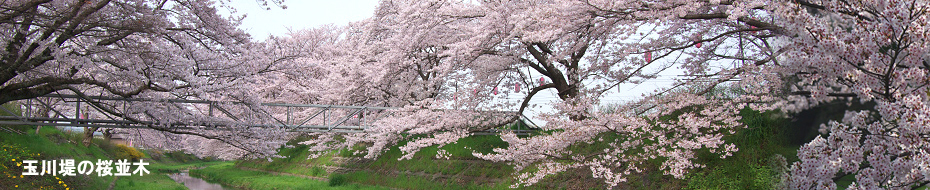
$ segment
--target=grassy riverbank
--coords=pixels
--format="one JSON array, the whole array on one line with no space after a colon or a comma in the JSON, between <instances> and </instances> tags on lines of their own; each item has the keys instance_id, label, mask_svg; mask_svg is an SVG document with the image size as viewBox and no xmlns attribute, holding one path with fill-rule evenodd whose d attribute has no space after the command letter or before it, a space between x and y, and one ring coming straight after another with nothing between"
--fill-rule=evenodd
<instances>
[{"instance_id":1,"label":"grassy riverbank","mask_svg":"<svg viewBox=\"0 0 930 190\"><path fill-rule=\"evenodd\" d=\"M245 189L259 190L272 189L281 189L300 190L304 189L311 190L318 189L359 190L357 189L371 190L388 189L386 188L355 184L342 184L336 183L332 184L324 179L308 179L310 178L294 175L279 175L267 172L247 170L236 168L232 162L228 162L204 168L203 169L191 170L190 174L209 181L221 183L228 186Z\"/></svg>"},{"instance_id":2,"label":"grassy riverbank","mask_svg":"<svg viewBox=\"0 0 930 190\"><path fill-rule=\"evenodd\" d=\"M27 189L110 189L112 183L114 189L187 189L182 185L176 183L165 174L171 172L160 168L173 168L184 167L175 162L162 162L154 160L147 156L142 158L145 162L152 164L146 167L151 173L143 176L137 175L119 177L109 176L97 176L96 171L93 175L59 176L21 176L23 169L21 165L22 160L48 160L73 159L77 162L83 161L112 160L116 159L117 150L116 146L101 139L95 139L91 145L87 147L80 144L80 135L63 132L53 127L43 127L39 130L39 134L34 133L34 127L24 126L6 127L7 129L19 131L23 134L11 133L0 133L0 143L3 148L0 152L4 166L0 172L3 178L0 182L0 189L22 188Z\"/></svg>"},{"instance_id":3,"label":"grassy riverbank","mask_svg":"<svg viewBox=\"0 0 930 190\"><path fill-rule=\"evenodd\" d=\"M151 152L145 151L141 159L151 164L145 168L152 173L143 176L135 175L119 177L109 176L97 176L96 171L92 175L60 176L22 176L23 169L22 160L48 160L73 159L77 162L84 161L111 160L120 159L128 149L120 147L102 139L93 139L91 145L86 147L81 144L83 133L71 133L59 130L54 127L41 127L36 134L36 126L20 126L0 125L0 189L112 189L180 189L188 189L169 178L166 174L178 172L177 170L206 166L220 162L206 162L190 155L175 152L171 153ZM19 112L16 106L2 105L15 112ZM158 155L153 159L152 154Z\"/></svg>"},{"instance_id":4,"label":"grassy riverbank","mask_svg":"<svg viewBox=\"0 0 930 190\"><path fill-rule=\"evenodd\" d=\"M34 126L0 126L3 130L0 134L0 189L155 189L186 189L183 185L176 183L164 174L190 169L192 175L234 187L248 189L495 189L509 189L514 171L509 165L481 160L472 156L472 151L489 152L494 148L507 147L506 143L495 136L475 136L466 138L441 148L452 155L448 159L435 159L438 147L427 147L408 160L398 160L401 154L396 145L375 160L363 159L346 151L328 154L308 160L308 146L296 144L310 137L292 140L293 147L280 149L279 154L285 158L274 158L272 162L265 160L221 161L205 161L184 153L172 152L147 151L142 159L152 164L147 167L152 173L144 176L136 175L118 178L80 175L71 177L39 176L19 176L22 172L21 160L40 160L71 159L80 160L115 159L120 150L117 146L101 139L95 139L91 146L85 147L80 144L82 134L71 134L52 127L42 127L36 135ZM778 180L776 175L780 169L775 155L785 155L788 163L792 162L797 148L785 144L787 119L779 119L771 114L744 110L743 121L748 127L726 137L728 141L736 144L740 151L725 160L711 154L700 154L697 162L708 166L691 171L685 179L676 179L657 171L662 161L656 160L644 163L646 171L628 177L629 181L621 185L620 189L759 189L769 187ZM578 169L548 177L532 186L520 189L604 189L604 184L597 179L592 179L587 169ZM597 148L598 144L571 147L576 151Z\"/></svg>"},{"instance_id":5,"label":"grassy riverbank","mask_svg":"<svg viewBox=\"0 0 930 190\"><path fill-rule=\"evenodd\" d=\"M246 160L223 166L222 171L229 172L255 170L269 171L322 178L347 184L361 184L402 189L508 189L512 183L513 168L509 165L481 160L472 156L472 151L489 152L494 148L508 146L500 138L493 136L473 136L461 140L454 144L447 145L442 148L451 154L450 159L435 159L438 147L430 147L422 150L409 160L398 160L401 154L396 145L375 160L366 160L350 154L346 151L324 155L318 158L308 159L307 146L295 144L305 139L297 139L292 142L293 148L282 148L278 154L286 158L276 158L271 162L264 160ZM739 130L736 134L725 137L728 141L736 144L740 151L725 160L713 154L699 154L698 162L708 167L692 170L685 179L676 179L658 170L661 164L661 159L644 163L646 171L628 177L629 181L618 188L626 189L764 189L773 186L779 179L777 175L782 168L776 155L784 156L788 163L794 161L797 147L790 146L786 142L787 131L784 126L788 124L787 119L781 119L770 113L761 113L753 111L745 111L741 114L747 128ZM592 179L588 169L577 169L549 177L531 187L521 187L521 189L603 189L607 187L598 179ZM572 147L578 151L594 148L601 145L594 144Z\"/></svg>"}]
</instances>

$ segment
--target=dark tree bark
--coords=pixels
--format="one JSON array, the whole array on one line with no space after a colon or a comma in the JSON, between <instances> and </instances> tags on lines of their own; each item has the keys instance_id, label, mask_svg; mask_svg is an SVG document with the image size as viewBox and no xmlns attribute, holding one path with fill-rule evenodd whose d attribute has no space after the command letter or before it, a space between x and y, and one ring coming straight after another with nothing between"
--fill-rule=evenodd
<instances>
[{"instance_id":1,"label":"dark tree bark","mask_svg":"<svg viewBox=\"0 0 930 190\"><path fill-rule=\"evenodd\" d=\"M84 130L84 137L82 142L85 147L89 146L91 144L93 137L94 132L95 132L100 128L98 127L85 127Z\"/></svg>"}]
</instances>

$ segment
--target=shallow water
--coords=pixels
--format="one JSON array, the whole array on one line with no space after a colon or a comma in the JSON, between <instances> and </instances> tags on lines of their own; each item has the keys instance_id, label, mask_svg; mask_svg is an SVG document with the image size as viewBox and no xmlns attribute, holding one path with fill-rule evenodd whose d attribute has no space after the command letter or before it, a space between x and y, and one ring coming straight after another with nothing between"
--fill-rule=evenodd
<instances>
[{"instance_id":1,"label":"shallow water","mask_svg":"<svg viewBox=\"0 0 930 190\"><path fill-rule=\"evenodd\" d=\"M218 184L208 182L202 179L191 176L186 172L176 173L168 174L169 177L175 181L184 185L191 190L227 190L231 188L226 188Z\"/></svg>"}]
</instances>

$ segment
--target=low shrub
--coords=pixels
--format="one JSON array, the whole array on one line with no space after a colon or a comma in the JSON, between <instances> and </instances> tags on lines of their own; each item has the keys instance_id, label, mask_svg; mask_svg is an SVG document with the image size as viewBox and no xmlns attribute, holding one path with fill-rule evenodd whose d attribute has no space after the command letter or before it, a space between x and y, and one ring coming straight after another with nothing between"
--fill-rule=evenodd
<instances>
[{"instance_id":1,"label":"low shrub","mask_svg":"<svg viewBox=\"0 0 930 190\"><path fill-rule=\"evenodd\" d=\"M144 157L144 154L136 149L132 147L130 147L123 145L116 145L116 155L115 155L117 159L128 159L134 161L136 161Z\"/></svg>"},{"instance_id":2,"label":"low shrub","mask_svg":"<svg viewBox=\"0 0 930 190\"><path fill-rule=\"evenodd\" d=\"M348 184L348 179L345 175L341 174L332 174L329 179L329 186L333 187L338 186L342 186Z\"/></svg>"}]
</instances>

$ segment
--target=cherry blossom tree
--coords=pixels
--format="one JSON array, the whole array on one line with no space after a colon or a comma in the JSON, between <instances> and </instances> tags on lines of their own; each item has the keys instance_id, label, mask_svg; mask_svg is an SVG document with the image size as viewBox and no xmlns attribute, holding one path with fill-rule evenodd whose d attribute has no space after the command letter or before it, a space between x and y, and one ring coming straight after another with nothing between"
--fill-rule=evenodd
<instances>
[{"instance_id":1,"label":"cherry blossom tree","mask_svg":"<svg viewBox=\"0 0 930 190\"><path fill-rule=\"evenodd\" d=\"M252 43L248 34L236 28L241 17L227 17L219 14L217 8L226 6L213 1L161 1L79 0L75 1L55 0L26 0L22 1L5 1L0 4L0 33L3 37L0 43L4 49L0 51L0 103L39 97L51 93L69 93L83 97L93 95L153 100L168 99L231 101L253 103L258 102L247 93L250 88L249 76L267 72L262 70L268 63L256 58L248 49L259 45ZM157 101L132 101L130 105L120 108L116 102L93 101L88 103L106 114L138 122L150 118L162 121L166 125L147 125L149 129L171 133L192 135L223 142L258 157L270 155L283 143L283 131L279 129L253 130L232 126L224 133L201 128L183 129L169 124L178 121L206 121L219 119L204 114L193 105L179 106ZM249 115L249 107L240 107L234 114ZM245 120L261 120L261 117L241 117ZM269 1L279 5L283 1ZM277 145L265 144L274 141Z\"/></svg>"},{"instance_id":2,"label":"cherry blossom tree","mask_svg":"<svg viewBox=\"0 0 930 190\"><path fill-rule=\"evenodd\" d=\"M524 112L535 95L548 90L554 91L561 101L553 105L556 111L542 115L548 123L544 129L553 132L529 137L505 133L501 137L511 145L489 154L475 154L480 158L513 163L519 172L517 185L531 185L547 175L575 168L586 168L612 186L624 181L629 174L642 171L642 161L661 158L665 160L660 169L671 175L682 178L688 169L703 166L692 162L696 151L711 151L725 157L736 151L735 147L722 141L722 137L739 127L737 111L753 103L775 99L762 93L736 97L707 96L714 88L741 75L755 75L763 72L761 65L772 62L778 53L770 43L780 28L761 19L770 19L770 15L747 10L763 6L761 2L736 3L678 1L662 3L634 2L555 1L551 2L519 1L494 2L424 1L382 1L373 18L358 25L363 46L353 47L372 51L362 53L382 70L390 70L389 76L369 78L374 89L383 89L385 98L403 100L388 105L406 106L394 116L383 120L364 134L323 134L302 144L311 145L311 151L319 153L351 147L360 143L369 144L362 153L370 159L401 140L410 141L399 148L406 154L400 159L411 158L420 148L452 143L475 132L499 126L517 120L518 114L502 114L507 119L474 120L485 110ZM640 102L615 109L638 111L602 112L593 109L608 91L626 83L635 84L657 78L657 73L670 68L681 68L685 74L695 76L700 80L681 81L673 87L645 97ZM566 150L572 146L603 140L606 133L621 137L608 139L609 148L582 155ZM745 79L737 85L752 92L768 92L759 80L777 78L777 74ZM505 90L498 96L490 90L518 84L527 87L527 91ZM710 67L721 60L735 61L741 64L731 67ZM504 94L520 94L523 98L517 101L507 101ZM675 90L695 86L694 90Z\"/></svg>"},{"instance_id":3,"label":"cherry blossom tree","mask_svg":"<svg viewBox=\"0 0 930 190\"><path fill-rule=\"evenodd\" d=\"M794 95L782 102L786 109L800 109L830 101L849 101L874 102L874 108L866 110L849 110L841 121L832 121L821 126L822 135L802 147L797 154L801 161L792 164L790 186L796 189L837 189L836 180L847 175L854 176L855 180L847 189L913 189L930 184L929 142L928 97L927 76L930 65L928 34L928 10L930 2L924 1L801 1L785 6L777 12L783 20L786 30L794 31L795 36L786 39L791 45L785 54L781 65L772 66L782 74L796 77L789 85Z\"/></svg>"},{"instance_id":4,"label":"cherry blossom tree","mask_svg":"<svg viewBox=\"0 0 930 190\"><path fill-rule=\"evenodd\" d=\"M294 82L308 85L288 86L276 86L260 91L275 96L295 97L283 99L296 100L300 103L321 103L328 104L403 107L383 114L390 115L385 119L378 120L375 125L379 127L362 134L347 134L319 133L317 139L306 144L316 144L320 151L325 151L348 147L358 143L375 144L368 152L369 158L379 155L383 149L400 141L407 135L436 135L444 137L457 136L452 140L467 136L469 131L476 131L510 121L515 118L492 116L490 112L482 112L471 109L450 109L444 106L453 95L450 89L465 68L457 66L455 62L445 61L453 57L443 54L444 45L466 38L465 34L444 26L433 27L429 24L437 21L431 17L406 18L398 14L390 4L386 4L384 9L378 10L373 18L341 28L328 27L298 31L287 37L273 39L268 50L288 59L281 62L280 82L290 84ZM408 148L410 156L420 148L433 145L434 138L423 138L419 146ZM422 24L402 25L409 19ZM423 128L424 123L431 123L428 128ZM463 96L463 98L480 98L475 96ZM417 33L430 30L431 34ZM448 117L433 117L437 115L448 115ZM459 38L452 37L460 34ZM442 141L448 143L455 141Z\"/></svg>"},{"instance_id":5,"label":"cherry blossom tree","mask_svg":"<svg viewBox=\"0 0 930 190\"><path fill-rule=\"evenodd\" d=\"M761 94L733 97L704 96L723 83L738 76L759 73L757 66L770 62L776 53L770 46L770 37L758 32L760 28L771 28L770 24L756 20L767 18L762 14L733 14L748 6L754 8L753 2L732 2L670 1L655 3L634 1L622 2L569 1L565 2L508 2L495 5L501 20L513 22L501 28L512 28L507 43L516 44L519 50L511 53L490 53L482 56L506 56L514 60L513 64L519 68L529 67L551 80L549 84L536 86L529 91L519 109L524 109L532 94L542 90L554 89L563 101L555 106L555 112L544 115L549 130L557 130L551 134L522 138L509 134L501 136L511 145L492 154L475 154L481 158L514 163L518 170L533 166L517 177L519 185L531 185L546 176L575 168L585 168L591 170L593 177L603 179L610 187L626 181L626 176L643 170L644 161L659 158L664 160L659 169L672 176L682 178L688 169L704 166L693 162L697 151L718 152L723 159L736 150L734 145L723 142L722 137L740 127L738 111L751 103L770 99ZM609 113L592 110L607 91L625 83L638 83L654 79L659 72L674 67L683 70L684 75L699 76L696 80L679 82L667 89L644 97L640 102L623 106L616 110L639 110ZM594 142L609 144L603 150L583 153L570 151L570 147ZM733 60L739 65L714 69L715 60ZM753 89L754 80L744 80L735 85L742 89ZM690 87L694 90L675 90L682 87ZM515 13L511 10L524 10Z\"/></svg>"},{"instance_id":6,"label":"cherry blossom tree","mask_svg":"<svg viewBox=\"0 0 930 190\"><path fill-rule=\"evenodd\" d=\"M587 168L612 187L624 181L629 174L643 171L641 162L652 159L664 159L660 169L675 177L683 177L687 170L703 166L693 162L695 151L710 151L725 157L737 150L721 138L739 127L737 110L744 109L796 111L828 101L838 100L872 102L877 104L874 110L851 111L843 121L836 121L824 126L824 134L799 150L800 161L792 166L790 186L797 189L834 188L836 178L852 174L858 179L851 187L868 189L917 187L927 184L926 133L926 75L927 60L926 1L794 1L493 1L471 2L449 1L383 1L373 18L359 25L365 45L374 45L367 63L383 65L382 70L395 69L391 76L424 75L422 70L436 72L440 77L383 78L371 78L374 84L398 82L401 89L417 89L408 96L397 89L385 91L388 97L406 99L395 105L405 105L409 114L387 120L369 133L348 135L323 134L317 139L305 142L316 152L349 147L358 143L369 143L366 156L371 157L403 139L411 141L400 148L408 159L422 147L448 144L480 128L446 117L448 112L426 111L422 108L453 110L516 110L518 114L530 107L529 102L539 92L553 90L562 101L555 104L555 111L543 115L550 133L527 137L504 133L501 137L511 145L477 157L513 163L521 173L517 185L530 185L549 175L575 168ZM647 95L639 101L605 112L592 109L607 92L621 84L647 82L666 69L678 69L695 80L682 80L670 87ZM515 84L527 87L522 100L511 102L486 90ZM708 94L721 85L731 85L748 93L736 96L712 96ZM610 145L602 151L582 153L568 151L572 147L595 142Z\"/></svg>"},{"instance_id":7,"label":"cherry blossom tree","mask_svg":"<svg viewBox=\"0 0 930 190\"><path fill-rule=\"evenodd\" d=\"M3 83L1 102L31 98L80 85L92 86L110 94L128 97L148 92L170 92L177 89L205 86L207 78L220 78L234 74L220 69L228 55L242 50L238 46L248 41L248 36L235 28L238 21L220 17L210 1L155 1L151 2L109 1L10 1L3 4L4 52L3 75L0 79Z\"/></svg>"},{"instance_id":8,"label":"cherry blossom tree","mask_svg":"<svg viewBox=\"0 0 930 190\"><path fill-rule=\"evenodd\" d=\"M421 148L452 143L471 134L516 121L539 93L553 92L558 98L551 112L541 114L547 132L527 137L505 132L501 136L510 146L474 155L483 159L512 163L517 169L517 186L534 184L546 176L573 169L587 169L612 188L643 169L645 160L661 160L660 170L679 179L702 164L694 162L696 153L706 151L726 157L738 150L721 139L743 126L737 113L742 109L797 111L829 101L875 102L874 109L849 111L844 119L823 125L823 135L802 147L798 154L802 161L792 164L789 186L798 189L836 188L836 179L851 174L857 178L851 189L903 189L926 185L930 179L927 138L928 134L927 78L928 58L926 0L855 1L805 1L720 0L624 1L575 0L553 1L382 1L372 18L342 27L331 26L294 32L291 36L270 38L263 43L251 43L247 35L236 28L237 18L219 17L211 1L49 1L3 2L0 17L4 45L0 78L0 103L31 98L62 90L127 97L157 99L222 100L239 102L227 108L242 122L260 123L282 113L256 114L258 102L317 103L400 107L387 112L367 132L353 134L319 133L306 143L315 154L367 144L359 153L370 159L403 140L401 159L410 158ZM199 136L178 142L183 136L164 135L165 147L220 147L195 152L222 152L226 155L270 156L290 135L276 128L220 131L149 126L158 131ZM203 105L176 106L154 101L137 103L123 112L101 101L94 105L123 118L158 117L166 122L222 120L202 113ZM691 77L609 111L593 109L621 85L647 83L669 69ZM723 96L710 93L724 84L747 93ZM572 149L596 143L604 148L580 153ZM509 86L523 86L526 90L510 90ZM214 146L218 141L234 148Z\"/></svg>"}]
</instances>

